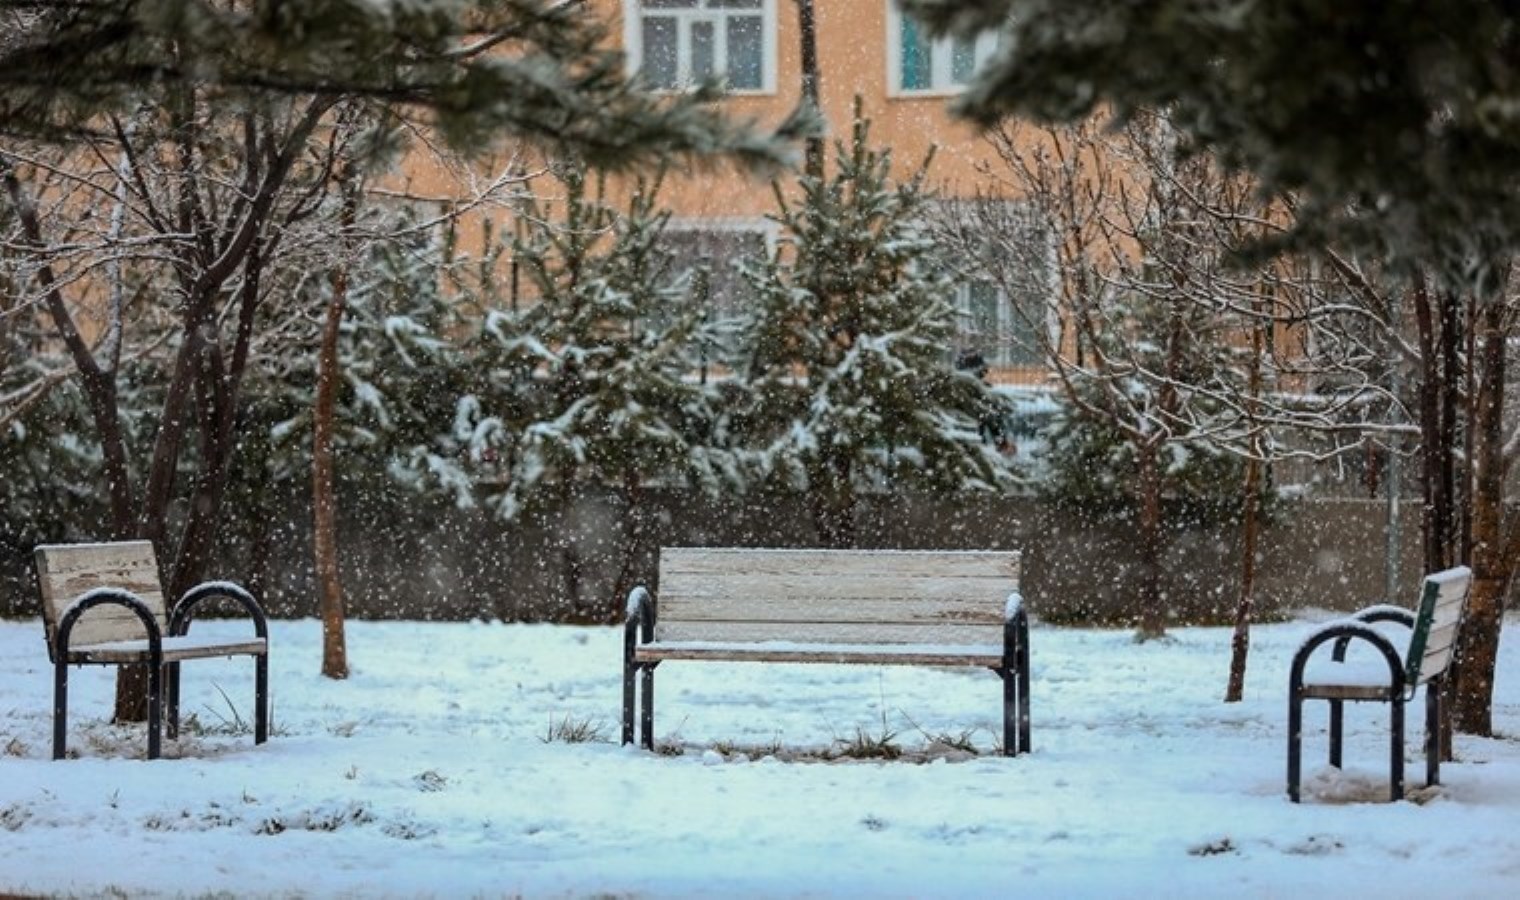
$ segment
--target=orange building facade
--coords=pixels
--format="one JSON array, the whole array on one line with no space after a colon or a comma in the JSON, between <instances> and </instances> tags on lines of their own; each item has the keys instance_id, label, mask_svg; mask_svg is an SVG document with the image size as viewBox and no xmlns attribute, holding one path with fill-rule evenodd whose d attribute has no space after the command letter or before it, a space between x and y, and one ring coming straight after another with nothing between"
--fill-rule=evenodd
<instances>
[{"instance_id":1,"label":"orange building facade","mask_svg":"<svg viewBox=\"0 0 1520 900\"><path fill-rule=\"evenodd\" d=\"M895 0L814 0L821 104L828 142L848 138L857 95L871 124L871 143L891 149L896 175L910 177L935 147L929 181L943 198L970 197L989 185L977 166L998 164L993 148L973 128L951 117L947 104L995 46L990 35L976 41L934 40L898 11ZM802 92L801 27L794 0L591 0L628 57L628 67L657 88L677 91L706 78L722 78L729 89L724 108L734 117L773 127L798 108ZM660 200L674 213L667 234L680 255L704 258L712 267L715 299L721 304L742 303L742 283L727 261L773 245L775 198L771 183L719 167L668 175ZM993 380L1025 383L1044 379L1036 344L1013 333L1021 326L989 284L965 283L957 287L958 352L978 354L990 365Z\"/></svg>"}]
</instances>

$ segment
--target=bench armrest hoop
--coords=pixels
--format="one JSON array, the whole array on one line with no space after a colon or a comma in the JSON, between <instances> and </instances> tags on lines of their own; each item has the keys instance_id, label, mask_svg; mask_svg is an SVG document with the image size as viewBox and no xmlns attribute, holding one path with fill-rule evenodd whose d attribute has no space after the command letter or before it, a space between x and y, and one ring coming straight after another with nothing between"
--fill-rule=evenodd
<instances>
[{"instance_id":1,"label":"bench armrest hoop","mask_svg":"<svg viewBox=\"0 0 1520 900\"><path fill-rule=\"evenodd\" d=\"M132 611L141 621L146 631L151 657L161 657L162 631L152 611L145 601L132 592L117 588L97 588L81 594L69 603L60 618L55 639L58 660L66 660L71 632L81 616L91 608L104 605L120 605Z\"/></svg>"},{"instance_id":2,"label":"bench armrest hoop","mask_svg":"<svg viewBox=\"0 0 1520 900\"><path fill-rule=\"evenodd\" d=\"M636 636L645 643L652 642L656 613L655 599L645 586L638 585L630 593L625 607L627 616L625 628L627 638L631 645Z\"/></svg>"},{"instance_id":3,"label":"bench armrest hoop","mask_svg":"<svg viewBox=\"0 0 1520 900\"><path fill-rule=\"evenodd\" d=\"M1404 608L1388 604L1379 604L1364 609L1353 615L1356 620L1369 623L1378 622L1395 622L1413 628L1415 621L1414 613Z\"/></svg>"},{"instance_id":4,"label":"bench armrest hoop","mask_svg":"<svg viewBox=\"0 0 1520 900\"><path fill-rule=\"evenodd\" d=\"M1016 665L1021 651L1027 652L1028 644L1028 616L1022 602L1022 598L1016 591L1009 595L1005 607L1005 617L1003 629L1004 665Z\"/></svg>"},{"instance_id":5,"label":"bench armrest hoop","mask_svg":"<svg viewBox=\"0 0 1520 900\"><path fill-rule=\"evenodd\" d=\"M1336 650L1340 655L1333 657L1337 661L1344 661L1344 644L1354 640L1363 640L1369 643L1381 653L1390 668L1390 689L1402 691L1405 684L1405 667L1392 643L1368 624L1354 619L1347 619L1328 623L1313 634L1303 643L1293 657L1290 673L1290 684L1295 690L1302 685L1304 670L1313 652L1329 641L1337 642Z\"/></svg>"},{"instance_id":6,"label":"bench armrest hoop","mask_svg":"<svg viewBox=\"0 0 1520 900\"><path fill-rule=\"evenodd\" d=\"M187 633L197 607L205 601L220 597L230 598L240 604L253 621L257 637L268 639L267 617L261 606L249 591L234 583L223 581L213 581L200 584L187 591L174 606L169 619L169 635L181 636Z\"/></svg>"},{"instance_id":7,"label":"bench armrest hoop","mask_svg":"<svg viewBox=\"0 0 1520 900\"><path fill-rule=\"evenodd\" d=\"M1369 624L1389 622L1403 625L1412 629L1416 618L1411 612L1400 607L1386 604L1379 604L1362 610L1354 614L1353 620ZM1351 640L1351 636L1341 636L1336 642L1333 648L1333 660L1344 661L1346 651Z\"/></svg>"},{"instance_id":8,"label":"bench armrest hoop","mask_svg":"<svg viewBox=\"0 0 1520 900\"><path fill-rule=\"evenodd\" d=\"M1005 603L1004 618L1006 623L1021 617L1027 619L1022 595L1016 590L1008 594Z\"/></svg>"}]
</instances>

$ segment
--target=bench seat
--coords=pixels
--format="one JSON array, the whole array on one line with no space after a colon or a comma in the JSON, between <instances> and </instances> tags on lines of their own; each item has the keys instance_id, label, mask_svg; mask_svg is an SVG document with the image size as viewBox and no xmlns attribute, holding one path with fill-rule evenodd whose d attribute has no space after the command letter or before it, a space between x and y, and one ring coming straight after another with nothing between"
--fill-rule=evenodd
<instances>
[{"instance_id":1,"label":"bench seat","mask_svg":"<svg viewBox=\"0 0 1520 900\"><path fill-rule=\"evenodd\" d=\"M267 654L268 642L264 639L233 641L211 637L191 636L163 637L161 642L162 662L167 663L192 659L252 655ZM146 640L127 640L69 647L67 661L71 664L120 664L145 663L149 660L151 652L150 642Z\"/></svg>"}]
</instances>

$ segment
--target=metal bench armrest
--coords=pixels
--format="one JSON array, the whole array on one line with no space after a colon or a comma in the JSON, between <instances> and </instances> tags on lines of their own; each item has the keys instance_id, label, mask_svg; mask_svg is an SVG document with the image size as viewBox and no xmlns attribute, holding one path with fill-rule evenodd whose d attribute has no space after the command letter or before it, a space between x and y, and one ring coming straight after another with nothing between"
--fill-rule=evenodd
<instances>
[{"instance_id":1,"label":"metal bench armrest","mask_svg":"<svg viewBox=\"0 0 1520 900\"><path fill-rule=\"evenodd\" d=\"M223 597L233 599L246 611L253 622L257 637L268 639L267 617L261 606L249 591L234 583L223 581L209 581L196 586L187 591L172 608L169 621L169 635L181 636L187 633L197 607L208 600Z\"/></svg>"},{"instance_id":2,"label":"metal bench armrest","mask_svg":"<svg viewBox=\"0 0 1520 900\"><path fill-rule=\"evenodd\" d=\"M1364 609L1354 614L1356 620L1369 623L1382 622L1394 622L1413 628L1416 620L1415 614L1409 610L1390 604L1378 604Z\"/></svg>"},{"instance_id":3,"label":"metal bench armrest","mask_svg":"<svg viewBox=\"0 0 1520 900\"><path fill-rule=\"evenodd\" d=\"M1335 641L1333 659L1338 662L1344 661L1345 647L1353 640L1361 640L1370 644L1382 655L1390 670L1390 689L1403 690L1406 682L1404 662L1391 642L1367 623L1352 618L1329 623L1310 636L1299 648L1293 658L1290 671L1290 687L1295 690L1302 686L1304 670L1315 650L1329 642Z\"/></svg>"},{"instance_id":4,"label":"metal bench armrest","mask_svg":"<svg viewBox=\"0 0 1520 900\"><path fill-rule=\"evenodd\" d=\"M132 611L143 624L149 645L150 659L156 660L161 659L163 634L159 624L149 606L142 598L127 590L116 588L97 588L81 594L69 603L61 616L54 640L54 661L66 660L68 656L69 641L75 625L84 613L92 608L104 605L119 605Z\"/></svg>"},{"instance_id":5,"label":"metal bench armrest","mask_svg":"<svg viewBox=\"0 0 1520 900\"><path fill-rule=\"evenodd\" d=\"M625 643L630 648L638 642L648 643L653 640L656 612L654 597L646 587L641 585L635 587L630 593L626 604Z\"/></svg>"}]
</instances>

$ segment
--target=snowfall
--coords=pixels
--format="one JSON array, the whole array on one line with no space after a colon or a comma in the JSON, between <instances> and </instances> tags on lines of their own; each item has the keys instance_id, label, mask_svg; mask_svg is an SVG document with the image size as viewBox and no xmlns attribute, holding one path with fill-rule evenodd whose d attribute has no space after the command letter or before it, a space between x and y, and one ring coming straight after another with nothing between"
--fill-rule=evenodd
<instances>
[{"instance_id":1,"label":"snowfall","mask_svg":"<svg viewBox=\"0 0 1520 900\"><path fill-rule=\"evenodd\" d=\"M0 621L0 893L57 896L475 897L480 896L998 897L1015 896L1520 896L1520 654L1510 639L1501 656L1493 740L1462 736L1437 788L1423 785L1419 705L1410 709L1408 801L1387 803L1387 707L1349 704L1345 772L1325 767L1324 703L1307 708L1305 803L1294 805L1284 796L1287 669L1292 650L1329 615L1309 613L1294 621L1254 628L1245 702L1222 703L1230 645L1227 629L1181 628L1167 641L1136 644L1126 632L1033 626L1033 754L1012 759L996 755L1002 691L989 670L668 662L657 672L657 753L619 745L621 632L613 628L487 623L349 622L351 677L341 682L320 677L320 627L314 620L272 622L273 738L257 747L248 732L253 666L246 658L184 665L185 735L148 763L141 726L110 726L111 668L71 669L70 760L50 761L51 677L40 621ZM903 753L896 759L845 756L886 742ZM197 623L198 633L238 633L238 622Z\"/></svg>"}]
</instances>

